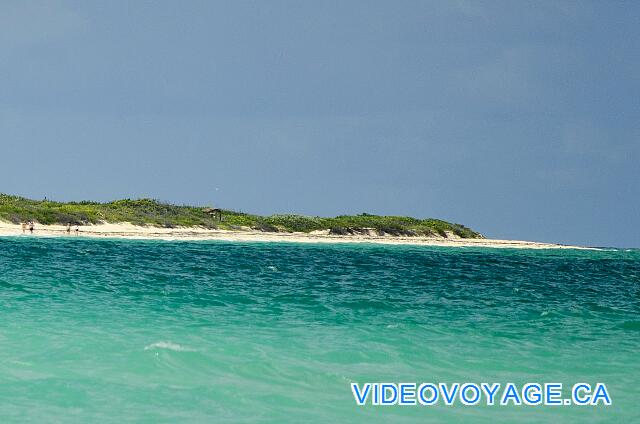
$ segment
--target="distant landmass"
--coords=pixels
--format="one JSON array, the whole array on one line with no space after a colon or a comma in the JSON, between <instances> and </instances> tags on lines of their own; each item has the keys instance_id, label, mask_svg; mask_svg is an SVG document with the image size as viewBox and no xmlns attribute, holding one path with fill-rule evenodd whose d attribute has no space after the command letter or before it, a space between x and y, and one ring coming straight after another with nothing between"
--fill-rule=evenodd
<instances>
[{"instance_id":1,"label":"distant landmass","mask_svg":"<svg viewBox=\"0 0 640 424\"><path fill-rule=\"evenodd\" d=\"M263 216L224 209L173 204L151 199L125 199L102 203L90 201L70 202L60 202L48 200L35 200L13 195L0 194L0 219L15 224L25 223L30 221L45 225L83 225L107 223L130 223L135 225L168 228L187 227L228 230L244 230L249 229L264 232L297 232L310 233L316 231L328 231L334 235L347 235L370 234L398 236L446 237L453 235L462 238L484 238L481 234L463 225L432 218L424 219L402 216L381 216L364 213L359 215L344 215L333 217L306 216L292 214Z\"/></svg>"}]
</instances>

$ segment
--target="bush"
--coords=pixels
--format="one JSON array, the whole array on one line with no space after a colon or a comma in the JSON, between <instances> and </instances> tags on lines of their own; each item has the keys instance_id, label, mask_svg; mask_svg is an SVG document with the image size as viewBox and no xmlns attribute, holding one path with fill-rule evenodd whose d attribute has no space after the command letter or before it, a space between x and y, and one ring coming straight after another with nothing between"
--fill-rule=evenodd
<instances>
[{"instance_id":1,"label":"bush","mask_svg":"<svg viewBox=\"0 0 640 424\"><path fill-rule=\"evenodd\" d=\"M250 227L260 231L271 232L285 231L294 232L309 232L317 230L326 230L335 235L368 234L372 228L376 233L400 236L429 235L437 234L445 238L447 230L463 238L475 238L483 236L460 224L455 224L435 219L421 219L399 216L381 216L364 213L357 215L343 215L331 218L324 218L290 214L286 215L274 215L267 217L226 210L222 211L224 219L220 222L203 212L203 208L191 206L179 206L150 199L126 199L103 203L86 201L66 203L33 200L15 196L0 194L0 219L14 223L18 223L33 220L42 224L68 224L77 225L104 222L127 222L137 225L148 225L168 228L197 226L207 228L239 229L243 227Z\"/></svg>"},{"instance_id":2,"label":"bush","mask_svg":"<svg viewBox=\"0 0 640 424\"><path fill-rule=\"evenodd\" d=\"M332 235L349 235L353 234L353 230L349 228L341 227L331 227L329 230L329 234Z\"/></svg>"},{"instance_id":3,"label":"bush","mask_svg":"<svg viewBox=\"0 0 640 424\"><path fill-rule=\"evenodd\" d=\"M273 225L270 224L262 220L259 220L252 228L252 229L264 232L279 232L279 229Z\"/></svg>"},{"instance_id":4,"label":"bush","mask_svg":"<svg viewBox=\"0 0 640 424\"><path fill-rule=\"evenodd\" d=\"M273 215L265 219L265 222L273 226L280 227L291 232L308 232L321 229L324 227L321 219L316 217L310 217L299 215Z\"/></svg>"}]
</instances>

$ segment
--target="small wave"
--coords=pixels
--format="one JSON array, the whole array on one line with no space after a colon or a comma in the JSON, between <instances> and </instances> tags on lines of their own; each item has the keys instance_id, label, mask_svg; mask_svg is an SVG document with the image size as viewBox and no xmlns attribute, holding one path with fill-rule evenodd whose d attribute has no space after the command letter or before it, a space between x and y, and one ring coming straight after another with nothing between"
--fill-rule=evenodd
<instances>
[{"instance_id":1,"label":"small wave","mask_svg":"<svg viewBox=\"0 0 640 424\"><path fill-rule=\"evenodd\" d=\"M175 343L169 342L161 341L159 342L153 343L147 346L145 346L144 350L159 349L165 349L175 351L188 352L192 352L196 350Z\"/></svg>"},{"instance_id":2,"label":"small wave","mask_svg":"<svg viewBox=\"0 0 640 424\"><path fill-rule=\"evenodd\" d=\"M618 328L623 328L621 329L627 330L640 331L640 321L626 321L619 325L618 324Z\"/></svg>"}]
</instances>

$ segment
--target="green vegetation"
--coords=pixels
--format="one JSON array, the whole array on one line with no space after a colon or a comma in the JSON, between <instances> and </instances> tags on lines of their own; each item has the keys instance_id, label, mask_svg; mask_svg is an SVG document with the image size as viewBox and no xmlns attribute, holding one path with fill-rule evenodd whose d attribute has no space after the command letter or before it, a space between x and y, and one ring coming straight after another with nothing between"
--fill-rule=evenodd
<instances>
[{"instance_id":1,"label":"green vegetation","mask_svg":"<svg viewBox=\"0 0 640 424\"><path fill-rule=\"evenodd\" d=\"M32 221L42 224L70 224L74 225L127 222L137 225L145 225L171 228L176 227L196 227L230 229L250 228L262 231L275 232L309 232L317 230L330 230L331 234L341 235L371 233L411 236L424 235L437 235L446 236L447 231L464 238L480 238L480 234L460 224L454 224L435 219L421 219L397 216L381 216L366 214L329 218L294 215L272 215L266 217L227 210L222 210L222 221L206 212L204 207L179 206L148 199L131 200L127 199L103 203L85 201L64 203L46 200L38 201L10 195L0 194L0 220L16 223Z\"/></svg>"}]
</instances>

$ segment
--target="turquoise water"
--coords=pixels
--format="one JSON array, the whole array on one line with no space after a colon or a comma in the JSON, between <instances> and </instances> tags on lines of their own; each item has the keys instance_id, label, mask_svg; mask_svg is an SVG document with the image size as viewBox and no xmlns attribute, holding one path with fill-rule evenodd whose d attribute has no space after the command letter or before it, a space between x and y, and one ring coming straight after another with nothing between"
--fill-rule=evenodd
<instances>
[{"instance_id":1,"label":"turquoise water","mask_svg":"<svg viewBox=\"0 0 640 424\"><path fill-rule=\"evenodd\" d=\"M517 250L391 246L92 240L87 239L0 238L0 421L5 422L445 422L631 422L640 418L640 251ZM580 381L606 383L614 405L607 407L466 407L462 406L356 407L350 382L469 382L561 382L568 386Z\"/></svg>"}]
</instances>

